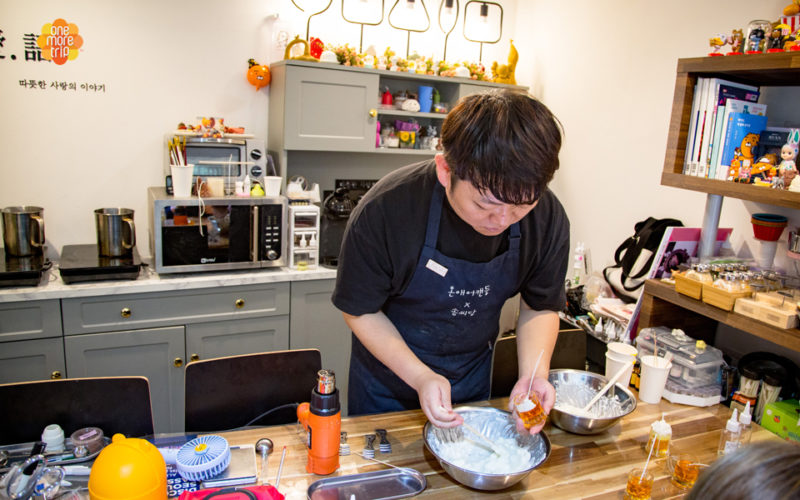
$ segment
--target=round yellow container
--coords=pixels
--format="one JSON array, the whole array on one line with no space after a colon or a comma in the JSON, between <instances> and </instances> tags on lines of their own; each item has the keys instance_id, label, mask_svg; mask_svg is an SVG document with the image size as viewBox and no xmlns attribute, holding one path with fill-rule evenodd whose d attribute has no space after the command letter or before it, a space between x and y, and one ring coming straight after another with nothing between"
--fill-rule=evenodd
<instances>
[{"instance_id":1,"label":"round yellow container","mask_svg":"<svg viewBox=\"0 0 800 500\"><path fill-rule=\"evenodd\" d=\"M112 438L112 442L102 450L96 459L91 470L88 487L91 500L164 500L167 496L166 464L161 454L155 446L148 441L137 438L127 438L121 434L115 434Z\"/></svg>"}]
</instances>

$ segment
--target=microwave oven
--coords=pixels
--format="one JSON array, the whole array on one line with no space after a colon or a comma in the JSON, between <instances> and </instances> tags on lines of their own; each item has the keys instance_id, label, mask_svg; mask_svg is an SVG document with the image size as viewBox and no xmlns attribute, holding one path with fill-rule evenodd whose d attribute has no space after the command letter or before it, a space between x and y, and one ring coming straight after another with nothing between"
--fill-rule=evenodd
<instances>
[{"instance_id":1,"label":"microwave oven","mask_svg":"<svg viewBox=\"0 0 800 500\"><path fill-rule=\"evenodd\" d=\"M224 181L225 194L234 194L235 181L244 181L248 175L252 181L257 181L264 187L264 177L277 175L274 163L270 155L266 151L263 140L248 138L230 137L216 138L193 136L185 136L185 163L194 165L194 180L198 177L206 178L213 177L221 177ZM171 181L169 143L175 134L166 134L165 139L165 172L168 194L171 194Z\"/></svg>"},{"instance_id":2,"label":"microwave oven","mask_svg":"<svg viewBox=\"0 0 800 500\"><path fill-rule=\"evenodd\" d=\"M287 200L284 196L264 197L174 198L166 193L164 187L150 187L148 191L148 206L150 225L150 246L156 273L179 273L280 267L287 265Z\"/></svg>"}]
</instances>

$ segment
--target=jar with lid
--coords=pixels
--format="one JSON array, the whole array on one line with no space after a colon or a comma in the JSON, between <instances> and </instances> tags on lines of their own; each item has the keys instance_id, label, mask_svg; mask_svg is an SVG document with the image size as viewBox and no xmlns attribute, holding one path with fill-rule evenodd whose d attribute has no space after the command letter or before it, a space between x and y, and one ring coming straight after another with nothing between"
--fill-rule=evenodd
<instances>
[{"instance_id":1,"label":"jar with lid","mask_svg":"<svg viewBox=\"0 0 800 500\"><path fill-rule=\"evenodd\" d=\"M781 390L783 383L779 378L771 374L765 374L763 380L759 394L758 401L755 410L755 419L757 423L760 423L766 405L777 400Z\"/></svg>"}]
</instances>

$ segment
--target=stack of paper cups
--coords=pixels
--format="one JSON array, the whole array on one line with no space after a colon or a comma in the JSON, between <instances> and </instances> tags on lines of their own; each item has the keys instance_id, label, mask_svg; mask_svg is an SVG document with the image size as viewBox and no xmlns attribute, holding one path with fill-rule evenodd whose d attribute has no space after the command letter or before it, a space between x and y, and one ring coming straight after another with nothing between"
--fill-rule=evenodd
<instances>
[{"instance_id":1,"label":"stack of paper cups","mask_svg":"<svg viewBox=\"0 0 800 500\"><path fill-rule=\"evenodd\" d=\"M605 375L608 380L619 371L623 366L627 364L628 368L617 380L625 386L629 385L635 360L637 353L637 349L631 345L619 342L612 342L607 345L605 371Z\"/></svg>"}]
</instances>

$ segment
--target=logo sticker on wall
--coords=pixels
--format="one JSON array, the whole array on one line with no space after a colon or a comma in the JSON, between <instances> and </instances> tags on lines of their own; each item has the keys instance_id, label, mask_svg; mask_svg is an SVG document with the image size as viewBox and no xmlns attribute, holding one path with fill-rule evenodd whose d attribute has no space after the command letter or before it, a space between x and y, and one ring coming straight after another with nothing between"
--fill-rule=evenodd
<instances>
[{"instance_id":1,"label":"logo sticker on wall","mask_svg":"<svg viewBox=\"0 0 800 500\"><path fill-rule=\"evenodd\" d=\"M37 44L42 50L42 57L53 62L58 65L63 65L69 60L73 60L78 57L80 48L83 44L83 39L79 34L79 30L77 25L73 23L68 23L63 19L59 18L52 23L45 24L42 28L41 33L37 39Z\"/></svg>"}]
</instances>

